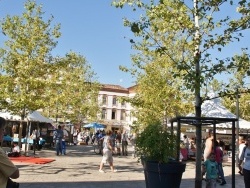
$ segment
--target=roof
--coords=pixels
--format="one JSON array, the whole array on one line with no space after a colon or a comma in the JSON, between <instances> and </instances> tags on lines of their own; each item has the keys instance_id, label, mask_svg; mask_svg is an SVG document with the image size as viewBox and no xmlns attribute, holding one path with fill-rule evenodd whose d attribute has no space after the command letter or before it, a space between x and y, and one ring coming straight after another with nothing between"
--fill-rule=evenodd
<instances>
[{"instance_id":1,"label":"roof","mask_svg":"<svg viewBox=\"0 0 250 188\"><path fill-rule=\"evenodd\" d=\"M132 86L128 88L130 94L131 93L136 93L137 91L138 85L133 85L135 86Z\"/></svg>"},{"instance_id":2,"label":"roof","mask_svg":"<svg viewBox=\"0 0 250 188\"><path fill-rule=\"evenodd\" d=\"M230 122L232 123L237 121L239 119L235 118L227 118L211 117L188 117L180 116L172 119L170 119L170 122L178 122L187 124L196 126L199 125L203 126L206 125L215 125L217 124Z\"/></svg>"},{"instance_id":3,"label":"roof","mask_svg":"<svg viewBox=\"0 0 250 188\"><path fill-rule=\"evenodd\" d=\"M102 84L101 91L108 91L112 92L127 93L128 95L129 91L128 89L123 87L119 85L106 84Z\"/></svg>"},{"instance_id":4,"label":"roof","mask_svg":"<svg viewBox=\"0 0 250 188\"><path fill-rule=\"evenodd\" d=\"M34 112L30 112L25 119L25 121L29 120L30 121L39 122L48 123L52 123L53 121L51 119L47 118L42 115L37 111L32 111ZM10 121L19 121L21 120L21 116L17 115L13 115L12 113L8 112L4 112L0 111L0 117L2 117L7 120Z\"/></svg>"},{"instance_id":5,"label":"roof","mask_svg":"<svg viewBox=\"0 0 250 188\"><path fill-rule=\"evenodd\" d=\"M235 115L229 111L226 107L222 105L219 97L216 97L214 92L212 91L211 90L208 94L211 99L209 100L204 101L201 106L201 110L203 118L204 117L223 118L227 119L234 118L232 119L237 118L236 115ZM244 129L249 129L250 127L250 122L247 121L243 119L239 118L239 128ZM216 127L220 126L218 127L222 128L231 128L232 126L232 125L230 121L225 121L222 123L215 123L217 124L221 124ZM196 115L192 114L188 114L187 116L195 117L194 116Z\"/></svg>"}]
</instances>

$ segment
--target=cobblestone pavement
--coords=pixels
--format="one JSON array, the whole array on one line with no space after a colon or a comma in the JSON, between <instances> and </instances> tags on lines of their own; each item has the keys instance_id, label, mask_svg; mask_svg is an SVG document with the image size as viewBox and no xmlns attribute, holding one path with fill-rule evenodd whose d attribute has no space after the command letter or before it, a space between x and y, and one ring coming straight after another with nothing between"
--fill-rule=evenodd
<instances>
[{"instance_id":1,"label":"cobblestone pavement","mask_svg":"<svg viewBox=\"0 0 250 188\"><path fill-rule=\"evenodd\" d=\"M40 187L53 188L57 187L64 188L118 188L145 188L144 174L141 164L137 162L137 159L133 159L131 155L118 157L114 155L114 165L119 171L115 173L111 172L108 165L105 166L106 173L100 173L98 170L101 159L101 155L95 154L91 145L86 146L67 146L67 155L61 156L56 156L54 150L49 149L45 149L41 151L36 151L36 156L56 159L53 162L45 164L36 164L14 163L20 168L20 178L15 181L20 182L20 188L42 188ZM187 161L186 171L183 174L180 188L185 188L194 187L195 167L194 161ZM231 182L231 164L227 162L224 166L224 170L226 178L227 184L222 186L226 188L232 187ZM240 187L244 187L243 177L237 174L236 175L236 188ZM33 155L32 151L30 151L29 156ZM204 188L205 188L205 181L202 182ZM218 183L218 187L222 187Z\"/></svg>"}]
</instances>

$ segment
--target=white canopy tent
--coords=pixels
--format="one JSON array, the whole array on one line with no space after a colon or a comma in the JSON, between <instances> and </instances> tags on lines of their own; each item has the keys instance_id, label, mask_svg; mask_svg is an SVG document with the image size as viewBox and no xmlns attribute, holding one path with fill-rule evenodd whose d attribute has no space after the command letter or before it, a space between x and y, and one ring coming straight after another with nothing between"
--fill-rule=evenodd
<instances>
[{"instance_id":1,"label":"white canopy tent","mask_svg":"<svg viewBox=\"0 0 250 188\"><path fill-rule=\"evenodd\" d=\"M0 112L0 117L1 117L7 120L17 120L15 121L21 120L21 117L17 115L14 115L9 112Z\"/></svg>"},{"instance_id":2,"label":"white canopy tent","mask_svg":"<svg viewBox=\"0 0 250 188\"><path fill-rule=\"evenodd\" d=\"M53 123L53 120L50 119L45 117L42 115L37 111L33 111L33 112L28 114L27 116L28 117L24 119L27 121L27 120L30 121L36 122L47 123ZM9 112L0 112L0 117L2 117L6 119L7 120L15 120L17 121L21 120L21 117L17 115L14 115Z\"/></svg>"},{"instance_id":3,"label":"white canopy tent","mask_svg":"<svg viewBox=\"0 0 250 188\"><path fill-rule=\"evenodd\" d=\"M37 111L33 111L32 113L29 113L27 117L29 121L36 121L46 123L53 123L53 120L50 119L45 117L42 115Z\"/></svg>"},{"instance_id":4,"label":"white canopy tent","mask_svg":"<svg viewBox=\"0 0 250 188\"><path fill-rule=\"evenodd\" d=\"M215 97L215 93L211 92L210 94L209 92L209 97L214 99L204 101L201 107L202 115L204 117L209 117L226 118L237 118L236 115L235 115L225 108L221 103L219 98L213 98ZM239 121L239 128L242 129L250 129L250 122L240 118ZM216 127L219 128L232 128L232 126L231 122L229 123L225 123L217 124ZM195 114L190 114L186 116L190 116L193 117L194 115ZM212 125L211 126L212 128Z\"/></svg>"}]
</instances>

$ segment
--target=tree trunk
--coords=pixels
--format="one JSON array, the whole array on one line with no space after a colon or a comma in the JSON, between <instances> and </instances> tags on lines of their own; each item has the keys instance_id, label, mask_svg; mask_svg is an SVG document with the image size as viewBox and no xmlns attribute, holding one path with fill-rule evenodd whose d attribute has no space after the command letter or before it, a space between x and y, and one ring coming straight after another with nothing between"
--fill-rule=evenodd
<instances>
[{"instance_id":1,"label":"tree trunk","mask_svg":"<svg viewBox=\"0 0 250 188\"><path fill-rule=\"evenodd\" d=\"M201 92L201 84L200 79L201 75L200 70L200 60L201 56L199 48L201 39L200 41L199 21L199 13L198 0L194 0L194 5L195 13L194 11L195 21L195 25L196 31L194 41L195 39L195 44L194 61L196 69L195 78L195 101L195 117L200 119L201 115L201 105L202 103L200 94ZM196 153L196 167L195 184L195 188L202 188L202 175L201 171L202 155L202 149L201 145L202 141L202 136L201 132L202 128L201 129L202 125L200 121L197 121L196 128L196 144L197 148Z\"/></svg>"},{"instance_id":2,"label":"tree trunk","mask_svg":"<svg viewBox=\"0 0 250 188\"><path fill-rule=\"evenodd\" d=\"M23 123L23 118L21 118L19 129L18 142L18 144L21 149L22 146L22 142L21 141L22 137Z\"/></svg>"}]
</instances>

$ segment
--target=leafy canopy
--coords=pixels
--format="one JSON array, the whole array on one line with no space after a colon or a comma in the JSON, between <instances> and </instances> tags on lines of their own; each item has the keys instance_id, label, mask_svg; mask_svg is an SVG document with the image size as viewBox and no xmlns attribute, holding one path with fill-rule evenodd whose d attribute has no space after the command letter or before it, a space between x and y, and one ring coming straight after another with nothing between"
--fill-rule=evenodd
<instances>
[{"instance_id":1,"label":"leafy canopy","mask_svg":"<svg viewBox=\"0 0 250 188\"><path fill-rule=\"evenodd\" d=\"M46 92L45 88L51 83L48 79L48 75L51 74L50 64L48 62L50 52L57 44L56 40L60 35L60 24L53 27L51 25L52 17L47 22L42 20L42 16L43 14L41 6L37 6L35 2L27 1L25 4L26 11L20 16L13 16L7 15L1 22L2 31L8 38L4 47L0 49L1 69L2 73L1 78L1 99L8 99L8 103L3 103L2 108L7 109L15 113L24 116L23 112L26 110L31 111L44 107L44 102L46 98Z\"/></svg>"}]
</instances>

